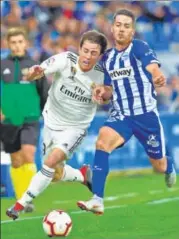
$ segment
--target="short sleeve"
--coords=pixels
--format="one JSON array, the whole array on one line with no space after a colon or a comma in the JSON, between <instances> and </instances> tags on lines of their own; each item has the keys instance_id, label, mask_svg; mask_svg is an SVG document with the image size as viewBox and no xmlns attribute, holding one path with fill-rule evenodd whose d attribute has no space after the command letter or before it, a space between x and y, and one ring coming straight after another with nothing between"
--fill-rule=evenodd
<instances>
[{"instance_id":1,"label":"short sleeve","mask_svg":"<svg viewBox=\"0 0 179 239\"><path fill-rule=\"evenodd\" d=\"M141 62L144 67L145 67L150 64L155 63L159 65L159 66L161 65L154 51L155 50L152 50L146 42L142 41L136 41L134 45L134 48L135 54L137 57Z\"/></svg>"},{"instance_id":2,"label":"short sleeve","mask_svg":"<svg viewBox=\"0 0 179 239\"><path fill-rule=\"evenodd\" d=\"M53 56L49 58L43 62L42 62L40 66L45 69L44 74L45 72L45 75L51 74L57 72L63 71L67 64L67 52L64 52Z\"/></svg>"}]
</instances>

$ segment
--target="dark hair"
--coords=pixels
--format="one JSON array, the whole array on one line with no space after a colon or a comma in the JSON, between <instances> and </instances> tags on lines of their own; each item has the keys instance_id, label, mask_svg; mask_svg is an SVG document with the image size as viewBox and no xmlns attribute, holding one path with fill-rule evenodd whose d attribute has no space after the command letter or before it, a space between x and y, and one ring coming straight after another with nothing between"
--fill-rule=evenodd
<instances>
[{"instance_id":1,"label":"dark hair","mask_svg":"<svg viewBox=\"0 0 179 239\"><path fill-rule=\"evenodd\" d=\"M93 43L95 43L101 46L101 49L100 54L103 54L105 51L107 47L107 39L104 34L101 33L95 30L90 30L92 31L88 31L83 34L80 40L80 46L81 48L86 40L87 40Z\"/></svg>"},{"instance_id":2,"label":"dark hair","mask_svg":"<svg viewBox=\"0 0 179 239\"><path fill-rule=\"evenodd\" d=\"M134 24L135 24L135 17L133 13L134 12L129 11L131 10L123 9L121 9L117 10L113 16L113 23L118 15L123 15L127 16L131 18Z\"/></svg>"}]
</instances>

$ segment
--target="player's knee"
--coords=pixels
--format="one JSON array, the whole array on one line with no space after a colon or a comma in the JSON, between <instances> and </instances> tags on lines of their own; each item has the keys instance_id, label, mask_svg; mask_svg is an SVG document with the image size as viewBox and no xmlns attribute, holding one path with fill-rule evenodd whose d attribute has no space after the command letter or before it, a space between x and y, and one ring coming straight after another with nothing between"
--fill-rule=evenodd
<instances>
[{"instance_id":1,"label":"player's knee","mask_svg":"<svg viewBox=\"0 0 179 239\"><path fill-rule=\"evenodd\" d=\"M104 140L100 139L98 139L96 143L96 149L108 152L109 150L109 146Z\"/></svg>"},{"instance_id":2,"label":"player's knee","mask_svg":"<svg viewBox=\"0 0 179 239\"><path fill-rule=\"evenodd\" d=\"M24 158L24 163L34 163L34 155L35 157L34 153L28 152L27 152L23 154Z\"/></svg>"},{"instance_id":3,"label":"player's knee","mask_svg":"<svg viewBox=\"0 0 179 239\"><path fill-rule=\"evenodd\" d=\"M21 167L24 163L24 161L20 154L21 153L15 155L11 155L11 165L13 168L17 168Z\"/></svg>"},{"instance_id":4,"label":"player's knee","mask_svg":"<svg viewBox=\"0 0 179 239\"><path fill-rule=\"evenodd\" d=\"M167 163L166 159L161 159L153 161L152 165L153 165L154 170L160 173L162 173L166 172L167 167Z\"/></svg>"},{"instance_id":5,"label":"player's knee","mask_svg":"<svg viewBox=\"0 0 179 239\"><path fill-rule=\"evenodd\" d=\"M62 150L55 148L49 155L47 159L46 158L45 163L48 167L52 168L56 168L58 164L62 162L66 159L66 155L65 154Z\"/></svg>"},{"instance_id":6,"label":"player's knee","mask_svg":"<svg viewBox=\"0 0 179 239\"><path fill-rule=\"evenodd\" d=\"M24 159L24 163L34 163L35 154L36 148L35 146L30 146L32 145L28 146L29 145L22 147L21 152L22 155Z\"/></svg>"}]
</instances>

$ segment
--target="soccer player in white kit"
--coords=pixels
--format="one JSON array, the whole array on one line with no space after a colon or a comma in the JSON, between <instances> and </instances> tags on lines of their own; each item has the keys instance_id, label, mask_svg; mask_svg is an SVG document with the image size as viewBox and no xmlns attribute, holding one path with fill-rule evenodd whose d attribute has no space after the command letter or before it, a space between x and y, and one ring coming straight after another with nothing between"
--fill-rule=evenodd
<instances>
[{"instance_id":1,"label":"soccer player in white kit","mask_svg":"<svg viewBox=\"0 0 179 239\"><path fill-rule=\"evenodd\" d=\"M48 59L39 66L35 66L29 69L27 80L39 80L44 74L46 75L53 74L53 81L50 89L48 98L43 112L44 122L44 141L43 145L44 157L44 163L41 169L33 178L27 190L21 198L16 202L14 206L7 210L7 215L14 219L18 218L19 212L23 210L26 205L47 188L55 177L55 180L70 181L78 181L87 184L89 188L91 173L89 167L85 167L81 170L75 169L68 165L64 164L65 160L69 158L85 136L88 127L96 114L97 104L92 101L93 93L93 89L97 86L103 84L104 76L103 71L97 63L101 55L105 52L107 45L107 40L104 35L96 31L89 31L84 33L80 41L79 56L74 53L68 51L53 56Z\"/></svg>"}]
</instances>

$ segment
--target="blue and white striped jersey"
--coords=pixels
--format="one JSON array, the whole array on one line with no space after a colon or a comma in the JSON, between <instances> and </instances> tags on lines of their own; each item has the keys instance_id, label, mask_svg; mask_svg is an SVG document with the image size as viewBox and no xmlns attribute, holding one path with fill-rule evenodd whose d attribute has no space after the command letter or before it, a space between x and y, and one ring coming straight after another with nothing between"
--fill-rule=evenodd
<instances>
[{"instance_id":1,"label":"blue and white striped jersey","mask_svg":"<svg viewBox=\"0 0 179 239\"><path fill-rule=\"evenodd\" d=\"M112 85L113 89L112 109L126 116L143 114L150 111L154 110L156 107L156 91L155 91L151 75L146 69L146 66L152 63L160 64L153 50L149 48L148 44L145 42L140 40L134 39L131 43L125 50L119 51L115 48L112 48L106 51L102 58L102 65L104 69L105 73L105 85Z\"/></svg>"}]
</instances>

